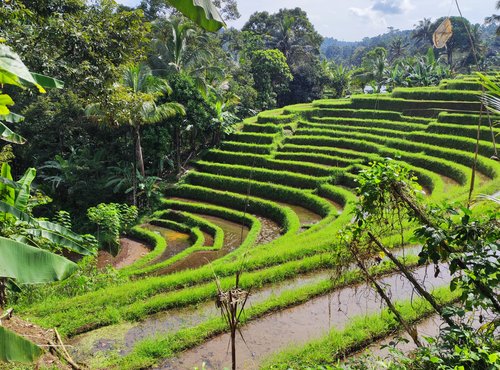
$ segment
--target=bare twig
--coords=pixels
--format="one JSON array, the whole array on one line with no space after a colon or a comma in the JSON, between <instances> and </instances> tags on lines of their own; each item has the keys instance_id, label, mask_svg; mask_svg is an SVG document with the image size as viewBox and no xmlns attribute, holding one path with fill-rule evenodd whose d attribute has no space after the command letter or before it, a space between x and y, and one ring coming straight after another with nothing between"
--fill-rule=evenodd
<instances>
[{"instance_id":1,"label":"bare twig","mask_svg":"<svg viewBox=\"0 0 500 370\"><path fill-rule=\"evenodd\" d=\"M434 309L443 319L450 327L454 326L455 324L451 319L443 314L441 308L432 295L423 288L418 282L410 271L386 248L377 237L376 237L368 230L368 234L372 242L374 242L381 251L386 254L389 258L398 268L414 287L419 294L420 295L429 302Z\"/></svg>"}]
</instances>

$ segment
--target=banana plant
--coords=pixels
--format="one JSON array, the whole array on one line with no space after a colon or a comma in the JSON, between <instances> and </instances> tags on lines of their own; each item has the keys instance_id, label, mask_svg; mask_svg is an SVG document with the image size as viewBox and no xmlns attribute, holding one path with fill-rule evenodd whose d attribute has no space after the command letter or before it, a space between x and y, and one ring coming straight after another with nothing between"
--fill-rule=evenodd
<instances>
[{"instance_id":1,"label":"banana plant","mask_svg":"<svg viewBox=\"0 0 500 370\"><path fill-rule=\"evenodd\" d=\"M0 195L0 217L6 221L8 220L16 224L22 224L21 233L17 235L11 235L12 239L27 241L30 245L37 239L44 239L52 243L74 252L85 255L89 255L94 253L82 246L84 241L81 236L58 224L44 220L38 220L30 215L30 194L31 184L36 175L36 170L32 168L28 169L19 181L15 182L12 179L11 171L10 167L7 163L3 163L1 168Z\"/></svg>"},{"instance_id":2,"label":"banana plant","mask_svg":"<svg viewBox=\"0 0 500 370\"><path fill-rule=\"evenodd\" d=\"M46 92L45 88L63 88L63 82L53 78L30 72L18 55L8 46L0 42L0 86L7 85L11 85L19 87L23 89L30 86L35 86L41 94ZM9 107L15 104L9 95L1 93L0 88L0 138L5 141L17 144L24 144L26 140L21 136L12 131L5 123L15 123L23 121L23 117L10 111Z\"/></svg>"},{"instance_id":3,"label":"banana plant","mask_svg":"<svg viewBox=\"0 0 500 370\"><path fill-rule=\"evenodd\" d=\"M26 244L2 237L0 237L0 306L5 298L5 283L7 278L14 279L17 283L28 284L35 284L51 282L64 279L71 275L77 268L76 264L62 257L39 248L32 247ZM0 326L0 362L32 362L42 353L41 349L33 343Z\"/></svg>"},{"instance_id":4,"label":"banana plant","mask_svg":"<svg viewBox=\"0 0 500 370\"><path fill-rule=\"evenodd\" d=\"M169 3L184 15L206 30L214 33L226 25L214 4L209 0L168 0Z\"/></svg>"}]
</instances>

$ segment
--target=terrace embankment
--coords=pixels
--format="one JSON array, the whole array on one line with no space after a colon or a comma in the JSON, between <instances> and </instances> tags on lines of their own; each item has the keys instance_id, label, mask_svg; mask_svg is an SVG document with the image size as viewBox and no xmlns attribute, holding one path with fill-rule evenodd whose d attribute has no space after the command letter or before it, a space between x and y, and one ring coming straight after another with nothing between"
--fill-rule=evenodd
<instances>
[{"instance_id":1,"label":"terrace embankment","mask_svg":"<svg viewBox=\"0 0 500 370\"><path fill-rule=\"evenodd\" d=\"M223 247L218 250L197 251L190 254L184 258L162 269L155 271L155 275L162 275L184 270L196 268L202 266L231 252L243 243L249 231L248 227L222 218L208 215L198 214L194 214L220 227L224 233L224 240Z\"/></svg>"}]
</instances>

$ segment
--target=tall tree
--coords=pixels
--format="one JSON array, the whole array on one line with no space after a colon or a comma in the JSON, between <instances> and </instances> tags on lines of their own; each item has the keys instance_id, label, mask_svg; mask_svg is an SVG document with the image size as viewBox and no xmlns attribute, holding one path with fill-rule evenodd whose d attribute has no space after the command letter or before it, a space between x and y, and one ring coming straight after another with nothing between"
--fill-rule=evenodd
<instances>
[{"instance_id":1,"label":"tall tree","mask_svg":"<svg viewBox=\"0 0 500 370\"><path fill-rule=\"evenodd\" d=\"M430 18L425 18L419 21L412 33L411 37L419 44L427 49L433 43L432 36L434 31L432 22Z\"/></svg>"},{"instance_id":2,"label":"tall tree","mask_svg":"<svg viewBox=\"0 0 500 370\"><path fill-rule=\"evenodd\" d=\"M150 68L143 64L134 64L125 68L120 82L113 86L103 101L88 107L87 113L105 124L115 126L126 125L130 126L134 141L135 159L134 163L138 165L141 176L145 177L145 168L141 140L141 126L152 123L156 123L173 117L177 115L185 115L185 110L182 105L174 102L168 102L157 106L156 101L162 96L170 94L172 90L166 81L153 76ZM135 165L133 177L135 179Z\"/></svg>"}]
</instances>

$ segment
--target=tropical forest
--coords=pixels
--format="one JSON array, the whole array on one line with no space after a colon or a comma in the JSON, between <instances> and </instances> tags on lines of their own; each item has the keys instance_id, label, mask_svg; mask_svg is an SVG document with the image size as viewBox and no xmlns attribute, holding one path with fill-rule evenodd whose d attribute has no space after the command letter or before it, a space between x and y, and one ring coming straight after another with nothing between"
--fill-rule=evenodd
<instances>
[{"instance_id":1,"label":"tropical forest","mask_svg":"<svg viewBox=\"0 0 500 370\"><path fill-rule=\"evenodd\" d=\"M300 370L500 370L500 0L278 0L0 0L0 370L158 369L191 370Z\"/></svg>"}]
</instances>

